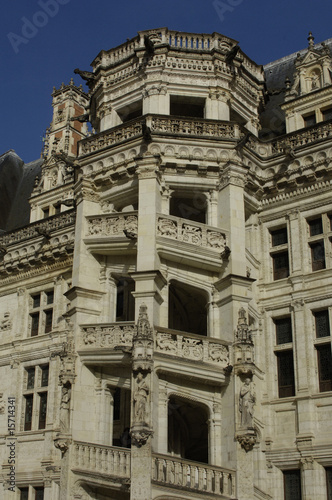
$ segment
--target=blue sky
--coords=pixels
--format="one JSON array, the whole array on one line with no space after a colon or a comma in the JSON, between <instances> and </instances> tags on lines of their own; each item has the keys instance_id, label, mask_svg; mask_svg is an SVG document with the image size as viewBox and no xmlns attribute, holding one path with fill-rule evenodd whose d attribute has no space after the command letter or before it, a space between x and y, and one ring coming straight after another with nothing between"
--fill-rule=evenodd
<instances>
[{"instance_id":1,"label":"blue sky","mask_svg":"<svg viewBox=\"0 0 332 500\"><path fill-rule=\"evenodd\" d=\"M53 87L59 88L62 82L68 83L72 76L77 84L83 83L79 76L72 74L75 68L90 70L90 63L100 50L114 47L133 37L140 30L166 26L173 30L201 33L219 32L239 41L243 51L259 64L265 64L306 47L308 32L313 31L316 43L332 37L332 0L204 0L170 0L166 1L130 0L119 2L107 0L10 0L2 8L0 23L2 56L1 79L1 97L0 154L12 148L26 162L39 158L42 145L42 137L52 118L51 95Z\"/></svg>"}]
</instances>

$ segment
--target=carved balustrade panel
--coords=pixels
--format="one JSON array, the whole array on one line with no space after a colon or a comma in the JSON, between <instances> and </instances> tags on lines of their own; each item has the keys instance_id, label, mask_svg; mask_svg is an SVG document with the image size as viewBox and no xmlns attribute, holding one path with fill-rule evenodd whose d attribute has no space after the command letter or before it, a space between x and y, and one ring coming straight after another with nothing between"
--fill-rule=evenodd
<instances>
[{"instance_id":1,"label":"carved balustrade panel","mask_svg":"<svg viewBox=\"0 0 332 500\"><path fill-rule=\"evenodd\" d=\"M137 212L131 212L124 214L120 213L112 214L106 214L98 216L93 216L87 217L88 223L88 229L87 236L124 236L124 230L137 236L138 221Z\"/></svg>"},{"instance_id":2,"label":"carved balustrade panel","mask_svg":"<svg viewBox=\"0 0 332 500\"><path fill-rule=\"evenodd\" d=\"M211 137L216 138L231 139L240 138L240 133L238 125L233 123L193 118L182 118L152 115L150 128L152 133L161 133Z\"/></svg>"},{"instance_id":3,"label":"carved balustrade panel","mask_svg":"<svg viewBox=\"0 0 332 500\"><path fill-rule=\"evenodd\" d=\"M131 454L130 450L117 447L112 447L96 445L80 442L74 442L74 467L91 472L95 472L126 478L130 478L130 466Z\"/></svg>"},{"instance_id":4,"label":"carved balustrade panel","mask_svg":"<svg viewBox=\"0 0 332 500\"><path fill-rule=\"evenodd\" d=\"M235 494L235 472L224 468L197 463L179 459L170 458L166 456L154 454L152 472L152 479L157 482L189 489L201 492L223 495L223 498L234 498Z\"/></svg>"},{"instance_id":5,"label":"carved balustrade panel","mask_svg":"<svg viewBox=\"0 0 332 500\"><path fill-rule=\"evenodd\" d=\"M120 143L126 140L138 137L142 135L142 125L144 120L140 119L135 119L123 125L118 126L100 134L92 136L88 138L81 141L79 147L79 151L80 155L89 154Z\"/></svg>"},{"instance_id":6,"label":"carved balustrade panel","mask_svg":"<svg viewBox=\"0 0 332 500\"><path fill-rule=\"evenodd\" d=\"M101 347L113 349L116 347L131 347L132 345L133 337L137 330L136 324L131 323L113 323L115 324L99 325L89 325L81 326L82 336L81 341L81 345L85 347L101 348Z\"/></svg>"},{"instance_id":7,"label":"carved balustrade panel","mask_svg":"<svg viewBox=\"0 0 332 500\"><path fill-rule=\"evenodd\" d=\"M51 232L62 229L69 226L74 225L75 221L75 211L69 211L63 213L60 215L53 216L46 220L39 221L21 229L20 229L7 233L0 237L0 246L6 246L15 244L27 240L34 238L39 237L46 231Z\"/></svg>"},{"instance_id":8,"label":"carved balustrade panel","mask_svg":"<svg viewBox=\"0 0 332 500\"><path fill-rule=\"evenodd\" d=\"M200 338L194 335L177 333L173 331L165 329L157 329L155 333L155 351L163 354L175 356L195 361L200 361L217 365L224 369L229 365L230 359L228 346L224 344L216 339Z\"/></svg>"},{"instance_id":9,"label":"carved balustrade panel","mask_svg":"<svg viewBox=\"0 0 332 500\"><path fill-rule=\"evenodd\" d=\"M302 131L295 132L277 140L272 142L272 154L284 153L286 148L291 148L291 149L313 143L315 142L332 136L332 121L328 122L321 122L321 123Z\"/></svg>"},{"instance_id":10,"label":"carved balustrade panel","mask_svg":"<svg viewBox=\"0 0 332 500\"><path fill-rule=\"evenodd\" d=\"M179 218L174 216L167 216L158 214L157 225L157 234L161 236L203 247L221 252L225 249L226 243L226 234L222 230L213 227Z\"/></svg>"}]
</instances>

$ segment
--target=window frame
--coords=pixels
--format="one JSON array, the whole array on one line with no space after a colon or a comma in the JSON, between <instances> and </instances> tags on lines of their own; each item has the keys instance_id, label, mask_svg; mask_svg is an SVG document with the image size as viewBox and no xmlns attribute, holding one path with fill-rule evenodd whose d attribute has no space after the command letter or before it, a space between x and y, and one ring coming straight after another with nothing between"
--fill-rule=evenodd
<instances>
[{"instance_id":1,"label":"window frame","mask_svg":"<svg viewBox=\"0 0 332 500\"><path fill-rule=\"evenodd\" d=\"M306 218L307 232L307 237L309 249L309 265L311 272L314 272L326 269L332 267L332 257L331 253L332 247L332 213L329 211L323 211ZM322 231L313 235L311 231L312 223L317 220L321 219L321 225ZM321 246L323 250L323 256L321 259L315 258L314 254L315 250L319 246Z\"/></svg>"},{"instance_id":2,"label":"window frame","mask_svg":"<svg viewBox=\"0 0 332 500\"><path fill-rule=\"evenodd\" d=\"M48 404L48 395L50 379L49 378L49 366L48 362L43 364L26 366L24 367L22 401L23 402L22 409L23 414L22 423L22 431L26 432L46 429L47 424ZM30 418L27 422L27 401L31 402L31 410L29 409ZM29 378L34 369L33 386L29 383ZM46 385L46 379L44 375L47 367L48 376ZM42 411L44 411L44 417L42 420L41 417ZM42 410L42 403L45 410Z\"/></svg>"},{"instance_id":3,"label":"window frame","mask_svg":"<svg viewBox=\"0 0 332 500\"><path fill-rule=\"evenodd\" d=\"M289 247L289 241L288 228L286 224L285 224L274 227L267 228L269 232L270 250L270 255L272 267L272 277L273 281L277 281L281 279L287 279L290 275L290 270ZM281 233L281 231L284 231L286 236L286 241L282 243L274 242L274 237L277 233ZM282 255L286 258L287 264L283 267L277 267L277 261Z\"/></svg>"},{"instance_id":4,"label":"window frame","mask_svg":"<svg viewBox=\"0 0 332 500\"><path fill-rule=\"evenodd\" d=\"M30 293L29 300L29 323L28 327L29 333L29 337L35 337L52 332L54 320L54 308L55 304L54 295L54 288L50 288L43 290ZM50 295L52 298L52 302L49 301ZM39 297L39 301L35 300Z\"/></svg>"}]
</instances>

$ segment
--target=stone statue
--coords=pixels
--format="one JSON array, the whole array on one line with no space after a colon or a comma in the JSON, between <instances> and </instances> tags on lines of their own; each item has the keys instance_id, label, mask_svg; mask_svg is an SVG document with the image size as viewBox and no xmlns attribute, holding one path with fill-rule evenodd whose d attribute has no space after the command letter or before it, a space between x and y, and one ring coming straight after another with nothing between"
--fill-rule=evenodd
<instances>
[{"instance_id":1,"label":"stone statue","mask_svg":"<svg viewBox=\"0 0 332 500\"><path fill-rule=\"evenodd\" d=\"M69 428L70 420L70 408L71 390L71 386L69 385L65 385L62 389L62 393L60 407L60 431L63 432L68 432Z\"/></svg>"},{"instance_id":2,"label":"stone statue","mask_svg":"<svg viewBox=\"0 0 332 500\"><path fill-rule=\"evenodd\" d=\"M241 426L247 428L252 428L253 424L253 408L256 400L255 395L253 391L251 379L246 377L245 381L240 390L239 399L239 410L241 414Z\"/></svg>"},{"instance_id":3,"label":"stone statue","mask_svg":"<svg viewBox=\"0 0 332 500\"><path fill-rule=\"evenodd\" d=\"M136 380L136 386L134 394L134 421L137 423L141 423L146 421L147 411L147 405L149 394L149 388L145 381L141 372L138 372Z\"/></svg>"}]
</instances>

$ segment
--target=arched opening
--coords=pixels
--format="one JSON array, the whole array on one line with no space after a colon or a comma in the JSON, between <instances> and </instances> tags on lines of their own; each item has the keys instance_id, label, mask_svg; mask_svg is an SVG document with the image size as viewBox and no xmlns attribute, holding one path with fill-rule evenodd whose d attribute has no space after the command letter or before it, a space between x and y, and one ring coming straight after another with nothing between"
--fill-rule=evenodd
<instances>
[{"instance_id":1,"label":"arched opening","mask_svg":"<svg viewBox=\"0 0 332 500\"><path fill-rule=\"evenodd\" d=\"M207 336L207 293L189 285L172 281L169 286L169 316L168 320L169 328L182 331Z\"/></svg>"},{"instance_id":2,"label":"arched opening","mask_svg":"<svg viewBox=\"0 0 332 500\"><path fill-rule=\"evenodd\" d=\"M169 399L168 408L168 452L174 455L185 459L204 463L208 463L209 455L208 442L209 444L208 413L208 409L194 402L174 396Z\"/></svg>"}]
</instances>

